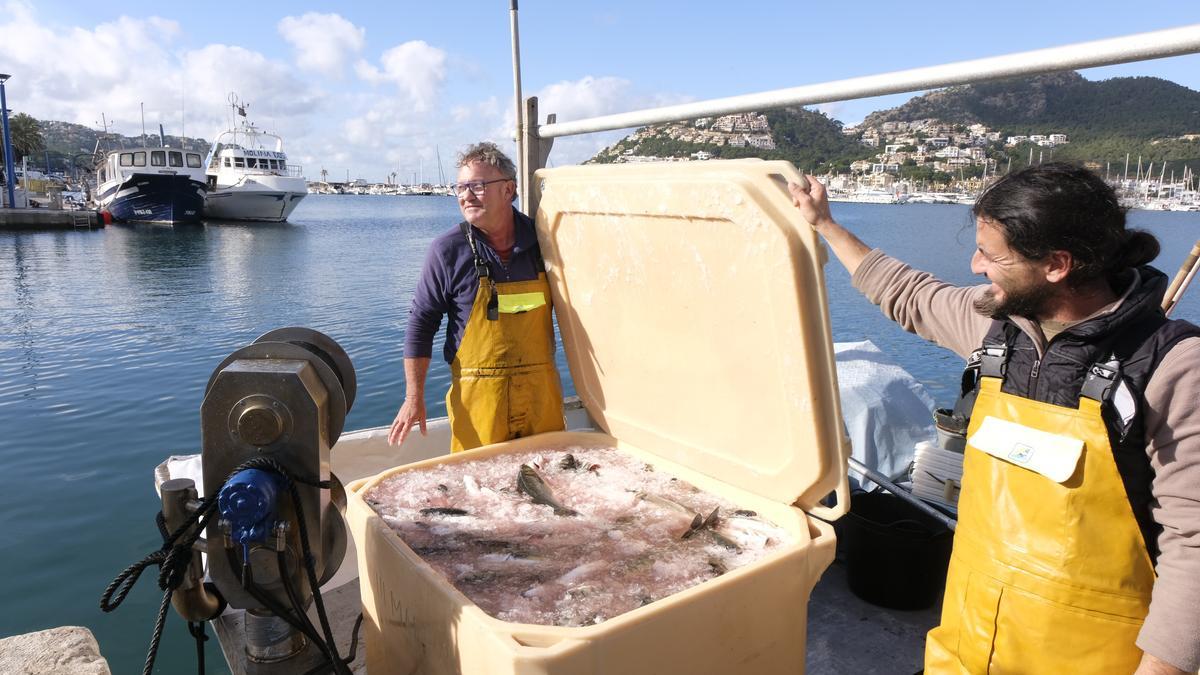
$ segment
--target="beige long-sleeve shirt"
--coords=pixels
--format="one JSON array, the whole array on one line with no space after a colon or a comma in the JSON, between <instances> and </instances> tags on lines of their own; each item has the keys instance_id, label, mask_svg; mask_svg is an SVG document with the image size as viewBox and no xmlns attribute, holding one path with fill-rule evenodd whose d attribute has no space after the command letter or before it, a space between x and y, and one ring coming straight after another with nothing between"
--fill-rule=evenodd
<instances>
[{"instance_id":1,"label":"beige long-sleeve shirt","mask_svg":"<svg viewBox=\"0 0 1200 675\"><path fill-rule=\"evenodd\" d=\"M1200 337L1182 340L1164 356L1144 391L1146 448L1154 472L1152 514L1163 529L1158 541L1160 550L1156 568L1157 576L1148 615L1136 644L1146 652L1191 673L1200 669ZM973 302L982 295L988 286L956 287L874 250L864 259L853 275L852 284L889 317L907 330L965 357L981 345L992 320L975 312ZM1013 319L1042 353L1047 339L1034 321ZM1094 318L1114 311L1126 298L1128 291L1119 300L1093 314Z\"/></svg>"}]
</instances>

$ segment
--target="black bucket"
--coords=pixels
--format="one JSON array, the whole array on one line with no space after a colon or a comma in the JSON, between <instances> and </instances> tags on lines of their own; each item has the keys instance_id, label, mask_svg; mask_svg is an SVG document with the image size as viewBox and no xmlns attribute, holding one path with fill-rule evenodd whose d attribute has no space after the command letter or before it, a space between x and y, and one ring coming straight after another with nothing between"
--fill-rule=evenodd
<instances>
[{"instance_id":1,"label":"black bucket","mask_svg":"<svg viewBox=\"0 0 1200 675\"><path fill-rule=\"evenodd\" d=\"M888 492L878 491L867 493L857 493L852 496L850 510L839 520L849 588L859 597L873 604L888 608L908 610L926 609L934 604L943 590L951 551L953 534L947 526L900 498Z\"/></svg>"}]
</instances>

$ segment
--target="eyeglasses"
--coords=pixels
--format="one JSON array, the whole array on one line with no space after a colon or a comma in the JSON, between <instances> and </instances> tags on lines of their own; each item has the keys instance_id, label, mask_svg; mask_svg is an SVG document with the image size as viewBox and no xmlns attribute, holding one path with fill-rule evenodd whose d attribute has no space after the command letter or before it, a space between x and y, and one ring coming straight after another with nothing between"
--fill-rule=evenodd
<instances>
[{"instance_id":1,"label":"eyeglasses","mask_svg":"<svg viewBox=\"0 0 1200 675\"><path fill-rule=\"evenodd\" d=\"M457 196L464 196L468 190L477 195L482 195L486 190L487 185L494 183L512 180L508 178L503 178L486 181L479 180L452 184L451 187Z\"/></svg>"}]
</instances>

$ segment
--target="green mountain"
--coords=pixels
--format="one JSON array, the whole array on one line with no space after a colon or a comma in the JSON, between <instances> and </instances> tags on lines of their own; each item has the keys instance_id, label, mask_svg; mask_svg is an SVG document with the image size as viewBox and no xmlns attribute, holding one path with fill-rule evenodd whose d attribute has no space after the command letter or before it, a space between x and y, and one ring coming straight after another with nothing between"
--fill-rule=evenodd
<instances>
[{"instance_id":1,"label":"green mountain","mask_svg":"<svg viewBox=\"0 0 1200 675\"><path fill-rule=\"evenodd\" d=\"M93 153L97 146L97 140L103 133L87 126L59 121L39 120L45 146L45 152L28 157L30 168L44 171L48 154L51 170L71 174L74 168L89 169L93 166ZM209 144L205 139L166 135L166 145L177 148L185 148L203 153L208 153ZM139 148L143 146L143 137L129 137L110 133L100 146L101 150L121 148ZM157 148L161 142L156 134L147 134L144 145Z\"/></svg>"},{"instance_id":2,"label":"green mountain","mask_svg":"<svg viewBox=\"0 0 1200 675\"><path fill-rule=\"evenodd\" d=\"M874 113L866 118L861 127L871 127L889 121L935 118L948 122L967 124L980 123L1009 135L1036 133L1052 127L1059 133L1082 137L1112 136L1148 140L1200 132L1200 93L1168 81L1153 77L1115 78L1103 81L1088 81L1074 71L954 87L935 91L912 100L899 107Z\"/></svg>"},{"instance_id":3,"label":"green mountain","mask_svg":"<svg viewBox=\"0 0 1200 675\"><path fill-rule=\"evenodd\" d=\"M1200 93L1160 78L1144 77L1089 81L1073 71L946 88L921 95L896 108L874 112L845 136L840 122L808 110L790 109L767 113L775 148L770 150L743 147L714 150L711 144L682 142L671 124L643 128L597 155L592 162L620 161L620 156L684 157L703 150L717 157L750 156L791 160L801 168L845 173L852 161L864 159L878 161L884 146L914 134L889 133L889 123L929 120L929 127L966 131L967 125L982 125L1000 138L984 144L986 157L1002 168L1025 165L1031 156L1122 166L1128 153L1131 164L1155 162L1156 174L1166 161L1167 171L1181 171L1185 165L1200 172ZM1027 143L1009 146L1004 142L1009 136L1065 134L1070 142L1050 147ZM915 167L906 173L923 178L936 176L923 167ZM877 147L864 146L864 138L879 143ZM931 135L917 133L918 143Z\"/></svg>"}]
</instances>

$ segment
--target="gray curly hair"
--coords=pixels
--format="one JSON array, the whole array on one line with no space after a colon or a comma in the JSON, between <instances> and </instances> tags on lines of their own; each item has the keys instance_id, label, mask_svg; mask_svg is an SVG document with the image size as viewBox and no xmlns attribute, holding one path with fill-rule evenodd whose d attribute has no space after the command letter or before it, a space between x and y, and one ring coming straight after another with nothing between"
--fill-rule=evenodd
<instances>
[{"instance_id":1,"label":"gray curly hair","mask_svg":"<svg viewBox=\"0 0 1200 675\"><path fill-rule=\"evenodd\" d=\"M461 168L473 162L480 162L491 166L497 169L507 178L516 181L516 167L511 159L493 143L485 141L469 146L459 154L456 167Z\"/></svg>"}]
</instances>

